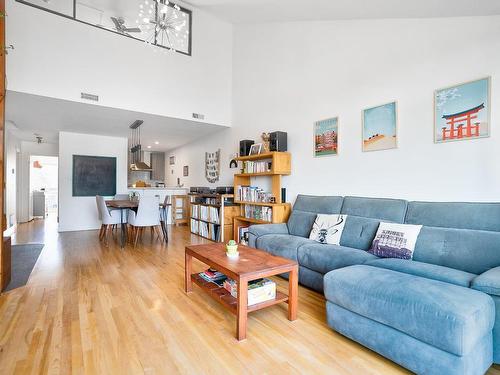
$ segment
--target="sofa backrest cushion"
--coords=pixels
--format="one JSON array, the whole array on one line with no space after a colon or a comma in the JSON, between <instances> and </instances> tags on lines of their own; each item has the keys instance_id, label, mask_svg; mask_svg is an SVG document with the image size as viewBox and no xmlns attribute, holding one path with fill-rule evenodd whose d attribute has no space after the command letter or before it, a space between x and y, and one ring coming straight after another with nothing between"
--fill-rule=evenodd
<instances>
[{"instance_id":1,"label":"sofa backrest cushion","mask_svg":"<svg viewBox=\"0 0 500 375\"><path fill-rule=\"evenodd\" d=\"M424 225L417 241L413 259L419 261L450 267L477 274L484 272L489 269L500 265L500 203L467 203L451 202L447 203L433 202L410 202L405 222L411 224L420 224Z\"/></svg>"},{"instance_id":2,"label":"sofa backrest cushion","mask_svg":"<svg viewBox=\"0 0 500 375\"><path fill-rule=\"evenodd\" d=\"M343 203L343 197L339 196L318 196L298 195L288 222L288 229L290 234L303 237L309 237L310 231L318 213L325 214L339 214Z\"/></svg>"},{"instance_id":3,"label":"sofa backrest cushion","mask_svg":"<svg viewBox=\"0 0 500 375\"><path fill-rule=\"evenodd\" d=\"M345 224L340 241L341 246L360 249L365 251L370 249L371 245L379 226L380 221L381 220L350 215L348 215Z\"/></svg>"},{"instance_id":4,"label":"sofa backrest cushion","mask_svg":"<svg viewBox=\"0 0 500 375\"><path fill-rule=\"evenodd\" d=\"M449 267L475 274L480 274L494 267L500 266L500 232L469 230L449 228L428 227L424 226L420 232L415 248L412 260Z\"/></svg>"},{"instance_id":5,"label":"sofa backrest cushion","mask_svg":"<svg viewBox=\"0 0 500 375\"><path fill-rule=\"evenodd\" d=\"M403 223L406 213L408 201L396 199L376 198L354 197L345 197L341 211L342 214L357 216L368 218L377 219L381 221L387 221L397 223Z\"/></svg>"},{"instance_id":6,"label":"sofa backrest cushion","mask_svg":"<svg viewBox=\"0 0 500 375\"><path fill-rule=\"evenodd\" d=\"M500 203L470 203L448 202L444 203L436 202L409 202L405 223L412 224L418 224L433 227L440 227L460 229L468 229L500 232Z\"/></svg>"}]
</instances>

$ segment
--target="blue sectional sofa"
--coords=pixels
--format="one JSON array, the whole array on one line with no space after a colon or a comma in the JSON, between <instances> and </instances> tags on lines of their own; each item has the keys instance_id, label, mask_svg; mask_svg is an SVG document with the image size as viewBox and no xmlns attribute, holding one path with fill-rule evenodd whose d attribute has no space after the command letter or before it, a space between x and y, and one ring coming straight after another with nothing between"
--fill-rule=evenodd
<instances>
[{"instance_id":1,"label":"blue sectional sofa","mask_svg":"<svg viewBox=\"0 0 500 375\"><path fill-rule=\"evenodd\" d=\"M252 225L249 230L249 245L297 261L299 265L299 280L302 284L325 294L328 323L333 329L417 373L428 374L484 374L493 363L500 363L500 203L447 203L409 202L405 200L333 196L323 197L298 195L287 224ZM423 225L416 244L412 260L379 258L367 252L381 221ZM318 214L348 214L339 245L324 245L308 239L314 220Z\"/></svg>"}]
</instances>

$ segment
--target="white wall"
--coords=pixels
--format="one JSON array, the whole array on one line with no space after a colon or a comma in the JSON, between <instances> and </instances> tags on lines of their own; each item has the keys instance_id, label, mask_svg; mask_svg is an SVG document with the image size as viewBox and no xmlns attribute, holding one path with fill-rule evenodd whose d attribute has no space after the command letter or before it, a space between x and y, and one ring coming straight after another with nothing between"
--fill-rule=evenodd
<instances>
[{"instance_id":1,"label":"white wall","mask_svg":"<svg viewBox=\"0 0 500 375\"><path fill-rule=\"evenodd\" d=\"M127 192L127 139L125 138L92 135L64 132L59 132L59 232L70 231L98 229L100 225L98 218L95 197L72 197L72 163L73 155L83 155L117 157L117 192Z\"/></svg>"},{"instance_id":2,"label":"white wall","mask_svg":"<svg viewBox=\"0 0 500 375\"><path fill-rule=\"evenodd\" d=\"M500 16L466 18L344 21L330 22L305 22L235 26L233 52L233 128L171 152L177 159L174 175L168 174L171 179L182 175L182 165L189 164L191 177L181 180L189 185L209 185L203 174L204 152L222 148L223 168L220 184L232 184L233 170L228 169L229 154L237 151L239 139L258 139L262 131L282 130L288 132L289 150L292 154L292 175L283 179L292 201L298 193L397 197L420 200L443 200L500 201L500 106ZM483 77L492 75L492 136L486 139L440 144L433 144L433 94L435 89ZM399 149L364 153L361 149L361 109L391 101L397 99L399 106ZM340 116L339 156L313 159L312 140L313 122L333 116Z\"/></svg>"},{"instance_id":3,"label":"white wall","mask_svg":"<svg viewBox=\"0 0 500 375\"><path fill-rule=\"evenodd\" d=\"M7 45L14 44L15 50L9 52L7 59L8 90L74 101L83 101L80 97L81 91L99 95L99 105L191 120L193 112L205 114L205 122L221 125L231 125L232 26L200 10L193 10L192 57L176 53L163 53L164 49L148 48L144 43L31 7L11 0L7 0Z\"/></svg>"},{"instance_id":4,"label":"white wall","mask_svg":"<svg viewBox=\"0 0 500 375\"><path fill-rule=\"evenodd\" d=\"M43 143L39 144L35 142L21 141L20 146L20 153L17 158L17 200L17 218L20 223L26 222L32 219L32 202L30 188L30 155L45 156L58 156L58 145L51 143Z\"/></svg>"},{"instance_id":5,"label":"white wall","mask_svg":"<svg viewBox=\"0 0 500 375\"><path fill-rule=\"evenodd\" d=\"M20 141L12 132L12 125L8 123L6 124L5 139L5 155L4 153L5 161L5 188L4 192L5 196L4 205L4 212L6 216L7 229L13 226L17 223L16 208L16 198L17 168L17 158L18 150L20 153Z\"/></svg>"}]
</instances>

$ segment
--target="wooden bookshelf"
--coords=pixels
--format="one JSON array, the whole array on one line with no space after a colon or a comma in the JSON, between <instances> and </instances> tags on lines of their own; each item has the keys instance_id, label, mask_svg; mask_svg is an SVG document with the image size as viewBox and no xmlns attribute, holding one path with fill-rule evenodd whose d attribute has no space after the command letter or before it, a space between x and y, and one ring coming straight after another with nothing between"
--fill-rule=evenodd
<instances>
[{"instance_id":1,"label":"wooden bookshelf","mask_svg":"<svg viewBox=\"0 0 500 375\"><path fill-rule=\"evenodd\" d=\"M191 234L192 233L206 239L217 242L226 242L233 238L233 218L239 214L239 206L234 204L232 200L235 196L228 194L190 194L190 207L189 222ZM207 207L208 215L205 219L201 217L201 207ZM218 203L202 203L209 199ZM206 225L208 231L203 231L202 227ZM218 237L216 231L220 232Z\"/></svg>"},{"instance_id":2,"label":"wooden bookshelf","mask_svg":"<svg viewBox=\"0 0 500 375\"><path fill-rule=\"evenodd\" d=\"M288 152L270 152L257 155L243 156L235 159L243 163L243 168L242 172L234 174L235 204L239 204L239 214L234 219L234 226L233 231L235 240L239 242L239 227L246 226L253 224L282 223L287 221L291 211L291 204L282 202L281 198L282 176L291 175L291 154ZM243 201L239 200L238 191L238 186L252 186L252 179L267 177L271 179L271 184L270 193L275 200L275 203ZM255 218L249 218L245 217L245 206L270 207L272 210L272 220L267 221ZM268 168L264 171L254 172L245 167L245 162L266 162L270 164Z\"/></svg>"}]
</instances>

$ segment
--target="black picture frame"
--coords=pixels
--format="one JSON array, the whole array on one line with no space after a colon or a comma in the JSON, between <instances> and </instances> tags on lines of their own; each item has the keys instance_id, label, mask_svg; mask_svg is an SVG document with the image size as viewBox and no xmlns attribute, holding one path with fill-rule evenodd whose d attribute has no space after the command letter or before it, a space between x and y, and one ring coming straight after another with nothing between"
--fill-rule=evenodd
<instances>
[{"instance_id":1,"label":"black picture frame","mask_svg":"<svg viewBox=\"0 0 500 375\"><path fill-rule=\"evenodd\" d=\"M73 155L72 174L72 197L86 197L99 195L104 196L114 196L116 193L117 169L117 157L92 156L86 155Z\"/></svg>"}]
</instances>

